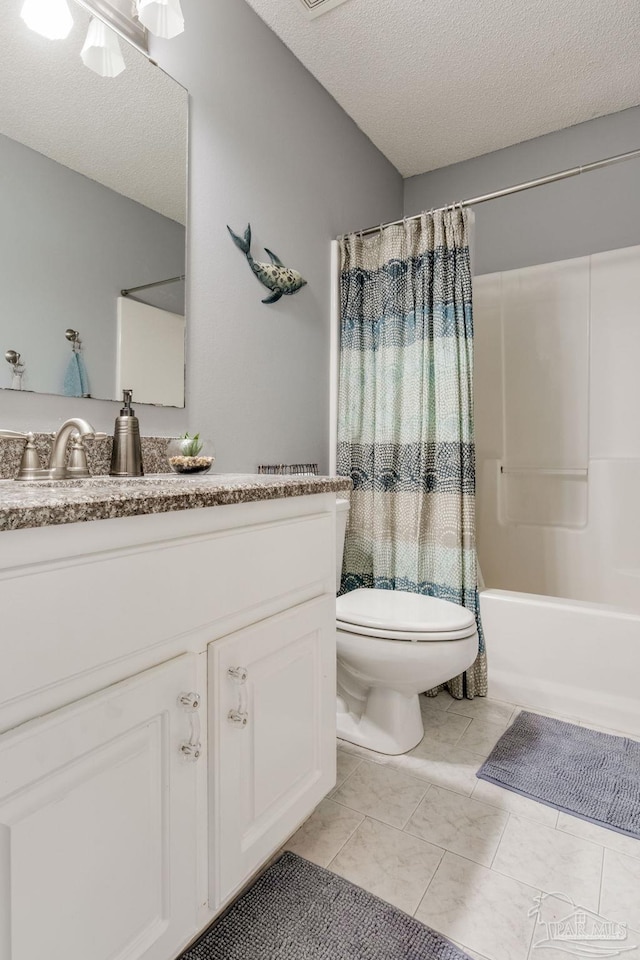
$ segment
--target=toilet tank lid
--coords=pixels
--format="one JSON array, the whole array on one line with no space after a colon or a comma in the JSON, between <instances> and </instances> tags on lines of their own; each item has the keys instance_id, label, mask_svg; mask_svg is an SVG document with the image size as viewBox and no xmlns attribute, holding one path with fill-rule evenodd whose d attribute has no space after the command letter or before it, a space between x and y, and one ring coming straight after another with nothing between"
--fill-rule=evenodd
<instances>
[{"instance_id":1,"label":"toilet tank lid","mask_svg":"<svg viewBox=\"0 0 640 960\"><path fill-rule=\"evenodd\" d=\"M367 627L397 631L423 633L436 632L443 633L463 630L472 626L475 622L474 613L463 606L437 598L398 590L359 588L337 598L337 620Z\"/></svg>"}]
</instances>

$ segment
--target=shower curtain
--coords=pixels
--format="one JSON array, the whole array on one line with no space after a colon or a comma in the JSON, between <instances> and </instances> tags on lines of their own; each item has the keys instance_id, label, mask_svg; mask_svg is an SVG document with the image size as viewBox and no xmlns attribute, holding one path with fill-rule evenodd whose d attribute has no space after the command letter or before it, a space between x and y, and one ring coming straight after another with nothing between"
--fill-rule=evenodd
<instances>
[{"instance_id":1,"label":"shower curtain","mask_svg":"<svg viewBox=\"0 0 640 960\"><path fill-rule=\"evenodd\" d=\"M353 488L341 587L342 593L361 587L405 590L442 598L466 606L476 614L481 648L474 666L445 685L455 698L487 695L486 655L479 614L475 536L475 465L472 386L473 338L468 213L457 208L423 214L419 219L384 228L370 236L352 235L341 241L341 334L338 417L338 473L352 478Z\"/></svg>"}]
</instances>

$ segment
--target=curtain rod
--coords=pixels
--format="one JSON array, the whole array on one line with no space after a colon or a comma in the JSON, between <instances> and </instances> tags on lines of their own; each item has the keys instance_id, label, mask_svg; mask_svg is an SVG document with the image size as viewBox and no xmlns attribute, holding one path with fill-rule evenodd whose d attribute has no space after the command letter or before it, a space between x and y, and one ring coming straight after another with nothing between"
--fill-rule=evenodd
<instances>
[{"instance_id":1,"label":"curtain rod","mask_svg":"<svg viewBox=\"0 0 640 960\"><path fill-rule=\"evenodd\" d=\"M443 210L458 207L465 208L558 181L576 176L622 162L640 157L640 148L632 151L569 169L543 177L525 182L490 193L438 208ZM356 235L361 236L372 234L385 227L398 225L420 219L422 213L413 216L404 218L358 231L353 231ZM350 234L346 234L338 239L342 239Z\"/></svg>"},{"instance_id":2,"label":"curtain rod","mask_svg":"<svg viewBox=\"0 0 640 960\"><path fill-rule=\"evenodd\" d=\"M185 280L185 275L175 277L126 289L121 289L121 296L125 297L132 293L158 286L183 281Z\"/></svg>"}]
</instances>

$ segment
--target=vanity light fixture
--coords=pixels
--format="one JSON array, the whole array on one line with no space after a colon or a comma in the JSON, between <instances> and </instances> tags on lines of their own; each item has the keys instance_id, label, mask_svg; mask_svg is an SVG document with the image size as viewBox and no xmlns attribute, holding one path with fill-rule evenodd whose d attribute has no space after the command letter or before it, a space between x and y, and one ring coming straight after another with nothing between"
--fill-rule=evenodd
<instances>
[{"instance_id":1,"label":"vanity light fixture","mask_svg":"<svg viewBox=\"0 0 640 960\"><path fill-rule=\"evenodd\" d=\"M25 0L21 12L22 18L28 27L39 34L49 39L65 39L69 34L73 25L73 20L67 0Z\"/></svg>"},{"instance_id":2,"label":"vanity light fixture","mask_svg":"<svg viewBox=\"0 0 640 960\"><path fill-rule=\"evenodd\" d=\"M147 31L160 38L170 39L184 32L185 25L180 0L75 0L78 4L90 13L92 17L81 54L82 62L99 76L111 78L116 77L124 70L126 65L119 46L118 35L126 39L148 58ZM24 0L21 12L22 18L29 28L49 39L66 39L69 35L74 23L68 0Z\"/></svg>"},{"instance_id":3,"label":"vanity light fixture","mask_svg":"<svg viewBox=\"0 0 640 960\"><path fill-rule=\"evenodd\" d=\"M171 39L184 31L184 19L181 7L180 0L137 0L137 14L139 20L154 36L165 39Z\"/></svg>"},{"instance_id":4,"label":"vanity light fixture","mask_svg":"<svg viewBox=\"0 0 640 960\"><path fill-rule=\"evenodd\" d=\"M103 22L94 16L90 22L86 39L81 52L81 59L86 66L100 76L112 78L118 76L125 68L125 63L116 33Z\"/></svg>"}]
</instances>

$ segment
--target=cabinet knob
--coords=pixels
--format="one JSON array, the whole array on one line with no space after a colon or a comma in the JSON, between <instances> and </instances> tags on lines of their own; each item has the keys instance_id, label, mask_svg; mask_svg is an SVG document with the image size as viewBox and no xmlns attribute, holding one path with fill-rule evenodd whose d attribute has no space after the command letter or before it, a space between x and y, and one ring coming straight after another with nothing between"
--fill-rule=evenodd
<instances>
[{"instance_id":1,"label":"cabinet knob","mask_svg":"<svg viewBox=\"0 0 640 960\"><path fill-rule=\"evenodd\" d=\"M201 754L201 745L199 742L187 741L180 744L180 752L185 758L194 762L198 760Z\"/></svg>"},{"instance_id":2,"label":"cabinet knob","mask_svg":"<svg viewBox=\"0 0 640 960\"><path fill-rule=\"evenodd\" d=\"M178 699L179 704L189 711L194 711L200 709L201 701L200 695L194 692L187 692L180 695Z\"/></svg>"},{"instance_id":3,"label":"cabinet knob","mask_svg":"<svg viewBox=\"0 0 640 960\"><path fill-rule=\"evenodd\" d=\"M228 718L229 722L237 726L242 727L246 727L248 720L248 713L240 710L235 710L231 709L228 714Z\"/></svg>"},{"instance_id":4,"label":"cabinet knob","mask_svg":"<svg viewBox=\"0 0 640 960\"><path fill-rule=\"evenodd\" d=\"M246 667L237 666L228 669L228 674L229 678L235 680L237 683L242 684L246 683L248 676L248 671Z\"/></svg>"}]
</instances>

